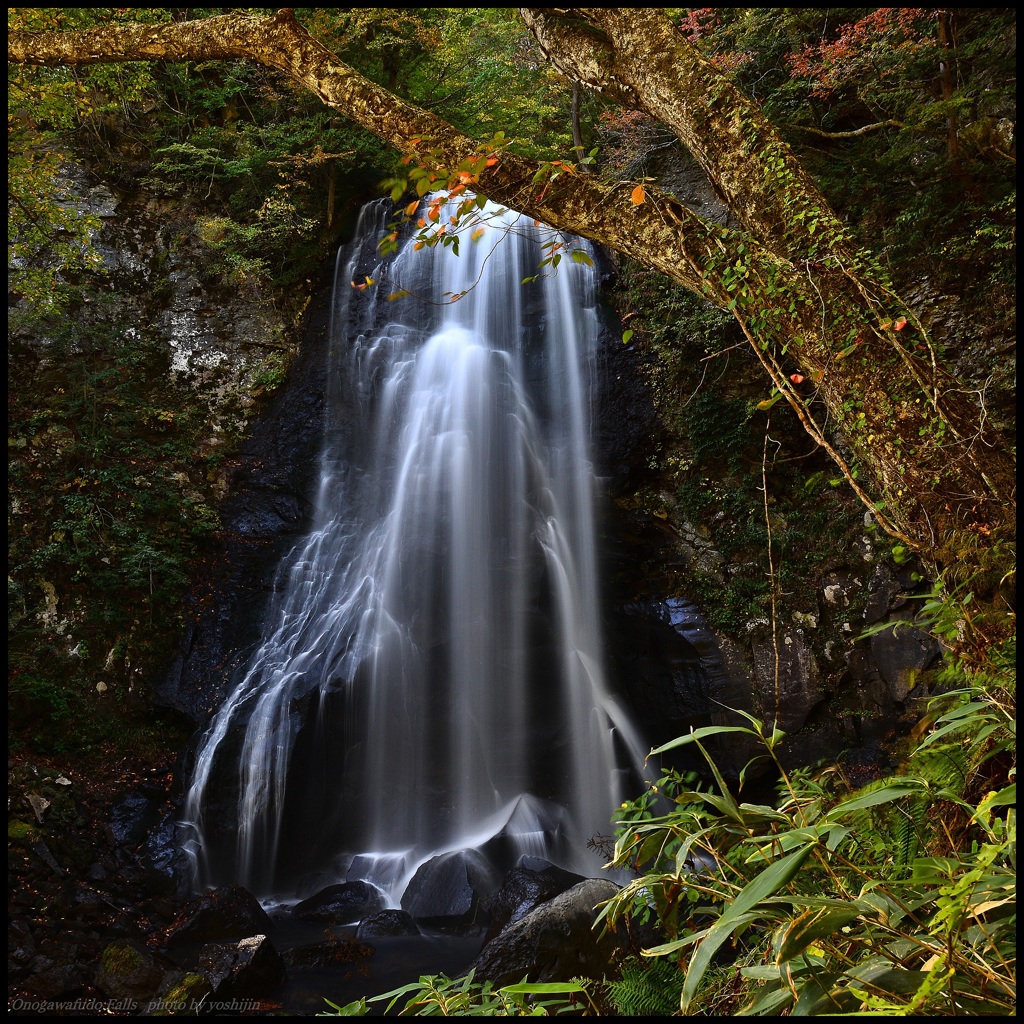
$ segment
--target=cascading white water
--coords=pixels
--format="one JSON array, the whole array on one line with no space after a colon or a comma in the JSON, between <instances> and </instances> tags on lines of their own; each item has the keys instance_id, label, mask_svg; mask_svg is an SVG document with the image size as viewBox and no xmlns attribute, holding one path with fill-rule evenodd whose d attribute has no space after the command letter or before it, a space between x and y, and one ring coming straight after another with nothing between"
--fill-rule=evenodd
<instances>
[{"instance_id":1,"label":"cascading white water","mask_svg":"<svg viewBox=\"0 0 1024 1024\"><path fill-rule=\"evenodd\" d=\"M609 829L625 773L642 764L641 748L603 679L594 514L595 479L590 452L590 406L598 322L593 268L570 260L529 285L547 230L518 215L484 207L478 240L462 239L460 255L441 245L416 252L411 241L381 267L373 245L385 233L382 205L368 208L357 239L340 260L332 327L332 367L320 485L313 529L283 563L263 640L207 730L197 752L184 816L193 824L197 875L205 881L238 881L264 894L285 889L303 872L372 880L395 902L416 865L439 852L477 846L497 832L521 850L589 868L586 840ZM365 291L350 287L368 275L382 283Z\"/></svg>"}]
</instances>

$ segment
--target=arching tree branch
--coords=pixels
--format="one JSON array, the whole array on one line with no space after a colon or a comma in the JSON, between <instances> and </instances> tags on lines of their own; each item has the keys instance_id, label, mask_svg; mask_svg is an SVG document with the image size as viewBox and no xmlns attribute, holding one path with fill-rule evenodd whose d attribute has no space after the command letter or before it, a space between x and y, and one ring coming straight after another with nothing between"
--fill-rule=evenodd
<instances>
[{"instance_id":1,"label":"arching tree branch","mask_svg":"<svg viewBox=\"0 0 1024 1024\"><path fill-rule=\"evenodd\" d=\"M966 388L928 357L930 341L920 321L888 286L869 255L862 253L783 139L753 103L678 32L661 9L519 9L552 64L575 81L652 115L672 130L698 160L742 227L734 231L704 220L671 195L646 187L639 203L632 182L601 182L596 176L564 173L554 180L534 182L539 164L503 148L473 186L493 200L634 257L734 314L773 381L817 441L829 445L809 399L842 434L864 470L885 527L919 549L929 545L933 530L986 534L998 526L1013 531L1014 464L1006 441L995 435ZM73 33L9 33L9 61L46 65L80 65L100 62L244 59L274 67L403 154L425 145L439 167L453 169L481 152L481 143L359 75L308 34L287 8L268 18L234 13L189 22L110 26ZM812 396L789 381L794 371L816 385ZM870 504L865 483L856 491Z\"/></svg>"}]
</instances>

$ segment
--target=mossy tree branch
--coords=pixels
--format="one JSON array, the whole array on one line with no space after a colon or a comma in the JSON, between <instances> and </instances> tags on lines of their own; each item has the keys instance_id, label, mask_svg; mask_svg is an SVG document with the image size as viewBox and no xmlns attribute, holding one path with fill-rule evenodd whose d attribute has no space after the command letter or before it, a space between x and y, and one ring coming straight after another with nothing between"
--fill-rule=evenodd
<instances>
[{"instance_id":1,"label":"mossy tree branch","mask_svg":"<svg viewBox=\"0 0 1024 1024\"><path fill-rule=\"evenodd\" d=\"M893 292L874 258L858 248L796 157L761 111L683 37L660 9L519 9L553 67L617 102L646 111L669 127L697 159L740 225L729 229L702 218L676 198L649 186L638 196L635 182L602 182L594 175L566 173L538 182L539 163L502 148L473 185L478 192L555 227L590 238L668 276L735 315L771 379L814 438L829 450L885 529L941 566L962 556L962 543L935 552L934 537L952 535L982 540L995 532L1013 533L1015 466L1007 441L994 433L972 391L939 366L927 333L908 305ZM9 61L41 65L82 65L103 62L244 59L275 68L405 155L425 146L439 167L452 168L480 155L482 143L361 76L308 34L287 8L268 18L235 13L173 24L106 26L73 33L9 33ZM859 483L827 437L840 433L864 472Z\"/></svg>"}]
</instances>

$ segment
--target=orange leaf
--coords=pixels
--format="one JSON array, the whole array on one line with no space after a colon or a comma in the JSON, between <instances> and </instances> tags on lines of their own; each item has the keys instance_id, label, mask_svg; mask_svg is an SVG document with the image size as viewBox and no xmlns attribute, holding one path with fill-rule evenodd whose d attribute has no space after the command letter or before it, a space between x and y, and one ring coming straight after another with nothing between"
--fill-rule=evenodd
<instances>
[{"instance_id":1,"label":"orange leaf","mask_svg":"<svg viewBox=\"0 0 1024 1024\"><path fill-rule=\"evenodd\" d=\"M419 204L419 200L417 200L412 202L407 206L405 211L408 216L412 216L416 211Z\"/></svg>"},{"instance_id":2,"label":"orange leaf","mask_svg":"<svg viewBox=\"0 0 1024 1024\"><path fill-rule=\"evenodd\" d=\"M906 325L907 321L906 317L899 317L893 325L893 329L898 331L903 329Z\"/></svg>"},{"instance_id":3,"label":"orange leaf","mask_svg":"<svg viewBox=\"0 0 1024 1024\"><path fill-rule=\"evenodd\" d=\"M798 385L803 382L805 378L802 374L798 373L793 373L789 378L793 383Z\"/></svg>"},{"instance_id":4,"label":"orange leaf","mask_svg":"<svg viewBox=\"0 0 1024 1024\"><path fill-rule=\"evenodd\" d=\"M489 157L486 161L486 167L492 167L498 163L498 157Z\"/></svg>"},{"instance_id":5,"label":"orange leaf","mask_svg":"<svg viewBox=\"0 0 1024 1024\"><path fill-rule=\"evenodd\" d=\"M634 205L639 205L645 202L646 197L644 187L641 185L637 185L631 193L631 200Z\"/></svg>"}]
</instances>

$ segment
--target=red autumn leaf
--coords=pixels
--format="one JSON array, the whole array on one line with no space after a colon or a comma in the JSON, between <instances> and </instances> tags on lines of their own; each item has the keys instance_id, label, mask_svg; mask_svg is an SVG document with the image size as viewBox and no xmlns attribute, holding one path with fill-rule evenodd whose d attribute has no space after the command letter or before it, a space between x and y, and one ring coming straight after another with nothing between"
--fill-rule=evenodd
<instances>
[{"instance_id":1,"label":"red autumn leaf","mask_svg":"<svg viewBox=\"0 0 1024 1024\"><path fill-rule=\"evenodd\" d=\"M903 329L907 323L907 317L899 317L893 325L893 329L898 331Z\"/></svg>"},{"instance_id":2,"label":"red autumn leaf","mask_svg":"<svg viewBox=\"0 0 1024 1024\"><path fill-rule=\"evenodd\" d=\"M793 373L790 377L791 382L797 385L803 382L805 378L802 374L798 373Z\"/></svg>"}]
</instances>

